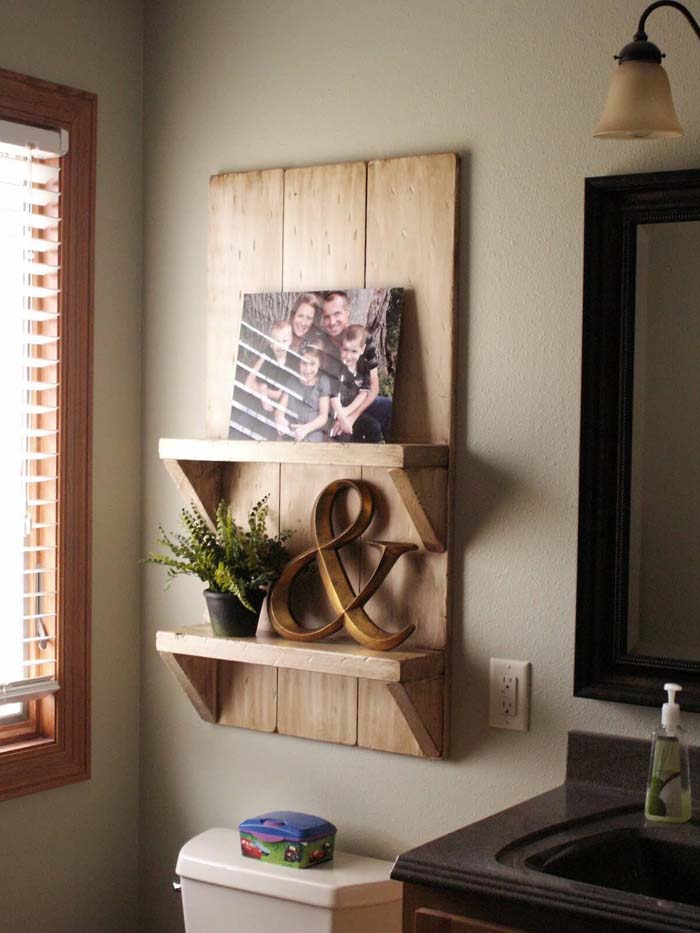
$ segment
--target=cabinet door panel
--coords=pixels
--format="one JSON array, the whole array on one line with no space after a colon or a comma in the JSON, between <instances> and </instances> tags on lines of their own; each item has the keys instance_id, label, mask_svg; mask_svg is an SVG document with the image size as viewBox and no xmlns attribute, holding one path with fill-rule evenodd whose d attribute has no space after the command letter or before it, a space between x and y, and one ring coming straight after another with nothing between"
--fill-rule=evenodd
<instances>
[{"instance_id":1,"label":"cabinet door panel","mask_svg":"<svg viewBox=\"0 0 700 933\"><path fill-rule=\"evenodd\" d=\"M507 928L453 914L422 908L416 911L415 920L415 933L519 933L512 928Z\"/></svg>"}]
</instances>

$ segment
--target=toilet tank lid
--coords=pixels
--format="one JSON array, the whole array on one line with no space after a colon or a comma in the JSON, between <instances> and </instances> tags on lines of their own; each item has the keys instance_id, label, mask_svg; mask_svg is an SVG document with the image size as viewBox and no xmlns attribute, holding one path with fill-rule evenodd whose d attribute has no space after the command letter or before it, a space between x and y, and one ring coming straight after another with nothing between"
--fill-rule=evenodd
<instances>
[{"instance_id":1,"label":"toilet tank lid","mask_svg":"<svg viewBox=\"0 0 700 933\"><path fill-rule=\"evenodd\" d=\"M176 871L183 878L332 909L365 906L399 900L402 896L402 884L388 878L392 868L391 862L335 851L334 860L304 870L262 863L241 855L239 834L231 829L215 828L199 834L184 845L179 854Z\"/></svg>"}]
</instances>

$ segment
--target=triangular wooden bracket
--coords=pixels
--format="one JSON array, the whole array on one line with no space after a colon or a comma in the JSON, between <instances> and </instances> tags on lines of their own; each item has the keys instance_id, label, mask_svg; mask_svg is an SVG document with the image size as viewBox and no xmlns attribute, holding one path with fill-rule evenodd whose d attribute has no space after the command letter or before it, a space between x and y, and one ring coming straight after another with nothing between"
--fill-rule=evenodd
<instances>
[{"instance_id":1,"label":"triangular wooden bracket","mask_svg":"<svg viewBox=\"0 0 700 933\"><path fill-rule=\"evenodd\" d=\"M387 683L387 689L395 702L423 755L427 758L442 758L443 730L442 705L435 702L435 688L443 689L444 677L422 681L417 681L406 683Z\"/></svg>"},{"instance_id":2,"label":"triangular wooden bracket","mask_svg":"<svg viewBox=\"0 0 700 933\"><path fill-rule=\"evenodd\" d=\"M412 469L389 469L389 473L425 549L434 553L443 553L446 549L446 509L447 469L429 467Z\"/></svg>"},{"instance_id":3,"label":"triangular wooden bracket","mask_svg":"<svg viewBox=\"0 0 700 933\"><path fill-rule=\"evenodd\" d=\"M218 722L218 695L217 684L218 662L214 659L160 652L161 658L181 686L201 718L207 722L214 723Z\"/></svg>"},{"instance_id":4,"label":"triangular wooden bracket","mask_svg":"<svg viewBox=\"0 0 700 933\"><path fill-rule=\"evenodd\" d=\"M189 503L194 502L198 509L207 520L213 530L213 521L218 504L222 496L222 464L217 462L177 459L163 459L163 464L183 497Z\"/></svg>"}]
</instances>

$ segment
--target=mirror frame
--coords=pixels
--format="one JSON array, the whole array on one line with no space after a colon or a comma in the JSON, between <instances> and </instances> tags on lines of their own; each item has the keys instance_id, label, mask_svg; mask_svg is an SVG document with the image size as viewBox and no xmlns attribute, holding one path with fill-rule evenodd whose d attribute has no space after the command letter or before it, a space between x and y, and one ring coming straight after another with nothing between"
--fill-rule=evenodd
<instances>
[{"instance_id":1,"label":"mirror frame","mask_svg":"<svg viewBox=\"0 0 700 933\"><path fill-rule=\"evenodd\" d=\"M700 713L700 662L629 654L627 621L632 430L637 226L641 224L700 221L700 170L586 178L585 203L578 563L574 696L651 706L663 703L663 682L676 680L684 686L680 701L683 708Z\"/></svg>"}]
</instances>

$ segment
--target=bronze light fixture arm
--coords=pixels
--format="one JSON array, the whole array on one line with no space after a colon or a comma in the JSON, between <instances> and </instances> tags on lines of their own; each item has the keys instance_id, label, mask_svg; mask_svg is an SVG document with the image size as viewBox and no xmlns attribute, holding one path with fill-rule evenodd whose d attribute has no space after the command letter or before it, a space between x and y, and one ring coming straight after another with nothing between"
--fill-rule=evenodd
<instances>
[{"instance_id":1,"label":"bronze light fixture arm","mask_svg":"<svg viewBox=\"0 0 700 933\"><path fill-rule=\"evenodd\" d=\"M662 7L670 7L681 12L688 22L700 41L700 25L685 6L675 0L658 0L646 8L641 15L637 31L634 36L633 41L625 46L614 58L621 63L629 61L636 61L653 62L659 64L665 56L654 43L648 41L648 36L645 28L648 17L656 9Z\"/></svg>"},{"instance_id":2,"label":"bronze light fixture arm","mask_svg":"<svg viewBox=\"0 0 700 933\"><path fill-rule=\"evenodd\" d=\"M688 9L682 4L673 0L658 0L646 8L641 15L637 32L634 37L634 41L647 41L647 35L645 29L646 21L650 14L656 9L662 7L670 7L675 9L682 13L689 23L699 40L700 40L700 26Z\"/></svg>"}]
</instances>

